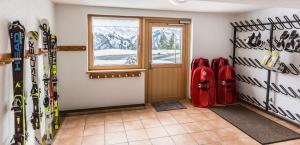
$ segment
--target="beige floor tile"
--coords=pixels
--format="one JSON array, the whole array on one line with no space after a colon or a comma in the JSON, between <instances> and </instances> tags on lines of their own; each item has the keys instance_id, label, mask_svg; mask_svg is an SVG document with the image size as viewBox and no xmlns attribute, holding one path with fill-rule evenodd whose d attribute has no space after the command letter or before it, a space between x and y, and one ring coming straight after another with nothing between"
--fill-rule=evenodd
<instances>
[{"instance_id":1,"label":"beige floor tile","mask_svg":"<svg viewBox=\"0 0 300 145\"><path fill-rule=\"evenodd\" d=\"M156 115L154 114L156 113L150 112L151 113L148 112L146 113L141 113L139 114L139 118L142 120L148 120L157 119Z\"/></svg>"},{"instance_id":2,"label":"beige floor tile","mask_svg":"<svg viewBox=\"0 0 300 145\"><path fill-rule=\"evenodd\" d=\"M150 139L151 138L156 138L168 136L168 135L164 128L162 127L157 127L153 128L147 128L146 131Z\"/></svg>"},{"instance_id":3,"label":"beige floor tile","mask_svg":"<svg viewBox=\"0 0 300 145\"><path fill-rule=\"evenodd\" d=\"M81 126L85 126L86 118L85 116L80 116L82 117L78 116L73 116L75 117L68 117L64 119L62 124L61 128L72 128Z\"/></svg>"},{"instance_id":4,"label":"beige floor tile","mask_svg":"<svg viewBox=\"0 0 300 145\"><path fill-rule=\"evenodd\" d=\"M176 115L178 116L174 116L175 120L179 123L184 124L182 123L187 123L196 122L192 119L194 118L191 118L191 117L187 115L182 115L184 116Z\"/></svg>"},{"instance_id":5,"label":"beige floor tile","mask_svg":"<svg viewBox=\"0 0 300 145\"><path fill-rule=\"evenodd\" d=\"M161 123L161 124L165 126L166 125L171 125L178 124L178 123L173 117L169 117L167 118L159 118L159 120Z\"/></svg>"},{"instance_id":6,"label":"beige floor tile","mask_svg":"<svg viewBox=\"0 0 300 145\"><path fill-rule=\"evenodd\" d=\"M133 121L128 121L124 122L124 124L125 130L129 130L142 129L143 127L142 122L140 120L137 120Z\"/></svg>"},{"instance_id":7,"label":"beige floor tile","mask_svg":"<svg viewBox=\"0 0 300 145\"><path fill-rule=\"evenodd\" d=\"M104 116L102 115L96 116L98 115L94 115L92 116L88 116L86 120L86 125L103 125L104 123Z\"/></svg>"},{"instance_id":8,"label":"beige floor tile","mask_svg":"<svg viewBox=\"0 0 300 145\"><path fill-rule=\"evenodd\" d=\"M210 111L211 112L203 112L205 116L207 116L208 119L218 119L222 117L220 117L216 114L215 113Z\"/></svg>"},{"instance_id":9,"label":"beige floor tile","mask_svg":"<svg viewBox=\"0 0 300 145\"><path fill-rule=\"evenodd\" d=\"M112 144L115 145L130 145L127 143L118 143L116 144Z\"/></svg>"},{"instance_id":10,"label":"beige floor tile","mask_svg":"<svg viewBox=\"0 0 300 145\"><path fill-rule=\"evenodd\" d=\"M196 123L188 123L184 124L181 124L188 133L202 132L204 130Z\"/></svg>"},{"instance_id":11,"label":"beige floor tile","mask_svg":"<svg viewBox=\"0 0 300 145\"><path fill-rule=\"evenodd\" d=\"M85 127L78 127L76 128L61 128L58 132L56 138L59 139L72 138L77 137L81 137L83 136L84 128Z\"/></svg>"},{"instance_id":12,"label":"beige floor tile","mask_svg":"<svg viewBox=\"0 0 300 145\"><path fill-rule=\"evenodd\" d=\"M201 114L202 112L200 110L196 109L186 109L183 111L187 112L185 113L189 115L194 114Z\"/></svg>"},{"instance_id":13,"label":"beige floor tile","mask_svg":"<svg viewBox=\"0 0 300 145\"><path fill-rule=\"evenodd\" d=\"M172 137L162 137L164 138L159 138L151 139L151 141L152 145L175 145L175 144L171 138Z\"/></svg>"},{"instance_id":14,"label":"beige floor tile","mask_svg":"<svg viewBox=\"0 0 300 145\"><path fill-rule=\"evenodd\" d=\"M204 121L211 120L203 113L199 114L189 114L189 115L193 120L197 122L200 121Z\"/></svg>"},{"instance_id":15,"label":"beige floor tile","mask_svg":"<svg viewBox=\"0 0 300 145\"><path fill-rule=\"evenodd\" d=\"M169 126L164 126L165 129L169 135L176 135L188 133L187 132L181 125L167 125Z\"/></svg>"},{"instance_id":16,"label":"beige floor tile","mask_svg":"<svg viewBox=\"0 0 300 145\"><path fill-rule=\"evenodd\" d=\"M82 144L83 145L104 145L105 143L104 134L98 134L100 135L87 136L83 137Z\"/></svg>"},{"instance_id":17,"label":"beige floor tile","mask_svg":"<svg viewBox=\"0 0 300 145\"><path fill-rule=\"evenodd\" d=\"M104 125L87 125L84 130L84 136L87 136L100 134L104 134Z\"/></svg>"},{"instance_id":18,"label":"beige floor tile","mask_svg":"<svg viewBox=\"0 0 300 145\"><path fill-rule=\"evenodd\" d=\"M208 121L204 121L196 122L196 123L202 130L206 131L211 130L218 129L218 126L215 124L211 122L209 121L211 120L206 120Z\"/></svg>"},{"instance_id":19,"label":"beige floor tile","mask_svg":"<svg viewBox=\"0 0 300 145\"><path fill-rule=\"evenodd\" d=\"M212 119L214 120L210 120L210 123L214 124L216 128L217 127L219 129L228 128L234 126L232 125L223 119Z\"/></svg>"},{"instance_id":20,"label":"beige floor tile","mask_svg":"<svg viewBox=\"0 0 300 145\"><path fill-rule=\"evenodd\" d=\"M219 137L213 138L209 136L204 132L199 132L201 133L192 133L191 135L197 143L202 145L203 144L220 144L222 142L220 138Z\"/></svg>"},{"instance_id":21,"label":"beige floor tile","mask_svg":"<svg viewBox=\"0 0 300 145\"><path fill-rule=\"evenodd\" d=\"M250 145L260 145L260 144L254 141L250 138L240 138L236 139L231 139L222 141L222 144L227 145L245 145L243 144Z\"/></svg>"},{"instance_id":22,"label":"beige floor tile","mask_svg":"<svg viewBox=\"0 0 300 145\"><path fill-rule=\"evenodd\" d=\"M183 135L171 136L171 137L175 143L177 145L197 145L196 141L189 135L187 134L181 134Z\"/></svg>"},{"instance_id":23,"label":"beige floor tile","mask_svg":"<svg viewBox=\"0 0 300 145\"><path fill-rule=\"evenodd\" d=\"M172 117L172 114L167 111L168 112L157 112L156 115L158 119L163 118L168 118Z\"/></svg>"},{"instance_id":24,"label":"beige floor tile","mask_svg":"<svg viewBox=\"0 0 300 145\"><path fill-rule=\"evenodd\" d=\"M139 141L129 142L129 145L152 145L151 141L149 140L142 140L144 141Z\"/></svg>"},{"instance_id":25,"label":"beige floor tile","mask_svg":"<svg viewBox=\"0 0 300 145\"><path fill-rule=\"evenodd\" d=\"M161 125L159 120L157 119L145 119L147 120L142 120L142 123L144 127L145 128L160 127Z\"/></svg>"},{"instance_id":26,"label":"beige floor tile","mask_svg":"<svg viewBox=\"0 0 300 145\"><path fill-rule=\"evenodd\" d=\"M82 145L82 137L70 137L72 138L57 139L54 141L53 145Z\"/></svg>"},{"instance_id":27,"label":"beige floor tile","mask_svg":"<svg viewBox=\"0 0 300 145\"><path fill-rule=\"evenodd\" d=\"M132 130L126 131L128 141L135 141L144 140L148 139L148 136L145 130L143 129L140 129L136 130Z\"/></svg>"},{"instance_id":28,"label":"beige floor tile","mask_svg":"<svg viewBox=\"0 0 300 145\"><path fill-rule=\"evenodd\" d=\"M116 115L106 115L105 118L105 123L114 123L123 122L122 117L122 115L120 114Z\"/></svg>"},{"instance_id":29,"label":"beige floor tile","mask_svg":"<svg viewBox=\"0 0 300 145\"><path fill-rule=\"evenodd\" d=\"M112 132L116 132L125 131L123 123L112 123L110 124L105 124L105 132L108 132L106 133L110 132L111 133Z\"/></svg>"},{"instance_id":30,"label":"beige floor tile","mask_svg":"<svg viewBox=\"0 0 300 145\"><path fill-rule=\"evenodd\" d=\"M124 122L131 121L135 121L140 120L139 116L136 114L130 114L126 115L125 113L125 115L123 114L122 118Z\"/></svg>"},{"instance_id":31,"label":"beige floor tile","mask_svg":"<svg viewBox=\"0 0 300 145\"><path fill-rule=\"evenodd\" d=\"M168 111L174 116L172 117L179 116L187 116L188 115L186 111L184 110L186 109L182 109L180 110L174 110Z\"/></svg>"},{"instance_id":32,"label":"beige floor tile","mask_svg":"<svg viewBox=\"0 0 300 145\"><path fill-rule=\"evenodd\" d=\"M105 136L105 143L106 145L110 145L120 143L127 143L127 139L126 134L125 132L115 132L113 133L106 133Z\"/></svg>"}]
</instances>

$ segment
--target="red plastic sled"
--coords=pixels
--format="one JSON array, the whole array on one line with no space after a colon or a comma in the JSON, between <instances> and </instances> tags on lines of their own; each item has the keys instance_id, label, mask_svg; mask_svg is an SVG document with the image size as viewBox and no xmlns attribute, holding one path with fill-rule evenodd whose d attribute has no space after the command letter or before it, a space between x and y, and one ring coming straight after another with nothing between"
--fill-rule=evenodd
<instances>
[{"instance_id":1,"label":"red plastic sled","mask_svg":"<svg viewBox=\"0 0 300 145\"><path fill-rule=\"evenodd\" d=\"M191 66L191 81L192 83L194 71L199 67L201 66L205 66L209 67L209 60L204 58L197 58L193 59ZM193 99L193 89L192 84L190 88L191 96Z\"/></svg>"},{"instance_id":2,"label":"red plastic sled","mask_svg":"<svg viewBox=\"0 0 300 145\"><path fill-rule=\"evenodd\" d=\"M220 69L222 66L226 66L230 64L229 63L228 59L221 57L215 59L214 60L213 58L211 66L214 72L216 79L217 82L218 74L218 73Z\"/></svg>"},{"instance_id":3,"label":"red plastic sled","mask_svg":"<svg viewBox=\"0 0 300 145\"><path fill-rule=\"evenodd\" d=\"M217 95L218 93L218 103L225 104L232 104L236 102L236 84L234 68L230 66L224 66L222 67L221 67L218 73L218 84L217 91L218 89Z\"/></svg>"},{"instance_id":4,"label":"red plastic sled","mask_svg":"<svg viewBox=\"0 0 300 145\"><path fill-rule=\"evenodd\" d=\"M212 106L216 104L216 96L215 79L213 70L211 68L204 66L200 66L195 70L193 74L192 84L192 104L197 107L207 107Z\"/></svg>"}]
</instances>

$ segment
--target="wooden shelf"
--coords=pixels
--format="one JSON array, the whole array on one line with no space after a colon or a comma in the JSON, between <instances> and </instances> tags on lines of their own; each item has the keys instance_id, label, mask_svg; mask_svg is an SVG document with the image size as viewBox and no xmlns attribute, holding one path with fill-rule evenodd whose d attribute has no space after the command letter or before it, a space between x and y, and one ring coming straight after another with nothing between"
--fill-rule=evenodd
<instances>
[{"instance_id":1,"label":"wooden shelf","mask_svg":"<svg viewBox=\"0 0 300 145\"><path fill-rule=\"evenodd\" d=\"M5 54L0 54L0 65L5 65L13 62L14 60L15 59L11 58L11 53L3 53ZM35 55L34 54L30 54L28 50L26 50L24 56L25 59L27 59L33 56L35 56ZM43 55L47 53L45 52L40 48L39 47L39 52L36 56L41 55Z\"/></svg>"},{"instance_id":2,"label":"wooden shelf","mask_svg":"<svg viewBox=\"0 0 300 145\"><path fill-rule=\"evenodd\" d=\"M86 46L58 46L57 49L57 51L86 51Z\"/></svg>"},{"instance_id":3,"label":"wooden shelf","mask_svg":"<svg viewBox=\"0 0 300 145\"><path fill-rule=\"evenodd\" d=\"M13 60L11 57L11 54L5 53L7 54L0 54L0 65L5 65L10 63L14 61Z\"/></svg>"},{"instance_id":4,"label":"wooden shelf","mask_svg":"<svg viewBox=\"0 0 300 145\"><path fill-rule=\"evenodd\" d=\"M89 78L92 79L111 78L118 78L135 77L139 77L141 76L141 72L143 72L146 70L144 69L123 69L121 70L102 70L92 71L88 71L87 74L89 74Z\"/></svg>"}]
</instances>

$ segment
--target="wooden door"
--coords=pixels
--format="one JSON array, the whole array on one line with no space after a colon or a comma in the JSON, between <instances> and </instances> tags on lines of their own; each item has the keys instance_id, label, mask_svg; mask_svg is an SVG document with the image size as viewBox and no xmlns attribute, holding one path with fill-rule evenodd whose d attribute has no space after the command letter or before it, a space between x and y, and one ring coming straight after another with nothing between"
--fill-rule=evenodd
<instances>
[{"instance_id":1,"label":"wooden door","mask_svg":"<svg viewBox=\"0 0 300 145\"><path fill-rule=\"evenodd\" d=\"M155 21L147 21L147 25L146 29L148 29L146 36L148 56L147 68L148 68L147 74L148 78L147 83L147 94L149 102L153 102L169 100L177 100L185 98L187 96L188 60L188 50L189 38L188 31L189 27L188 24L180 24L178 20L174 20L170 21L169 20Z\"/></svg>"}]
</instances>

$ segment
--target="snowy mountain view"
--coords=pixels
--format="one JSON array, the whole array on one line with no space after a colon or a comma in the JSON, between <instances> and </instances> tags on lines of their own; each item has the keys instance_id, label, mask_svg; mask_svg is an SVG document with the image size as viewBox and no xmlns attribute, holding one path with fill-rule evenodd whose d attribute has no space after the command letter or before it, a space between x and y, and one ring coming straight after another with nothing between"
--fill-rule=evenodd
<instances>
[{"instance_id":1,"label":"snowy mountain view","mask_svg":"<svg viewBox=\"0 0 300 145\"><path fill-rule=\"evenodd\" d=\"M136 65L137 63L138 46L139 22L138 20L101 19L93 19L94 51L94 65ZM152 35L153 36L152 43L153 48L152 53L152 57L153 63L181 63L181 28L172 28L154 27Z\"/></svg>"}]
</instances>

